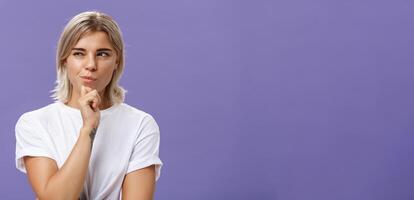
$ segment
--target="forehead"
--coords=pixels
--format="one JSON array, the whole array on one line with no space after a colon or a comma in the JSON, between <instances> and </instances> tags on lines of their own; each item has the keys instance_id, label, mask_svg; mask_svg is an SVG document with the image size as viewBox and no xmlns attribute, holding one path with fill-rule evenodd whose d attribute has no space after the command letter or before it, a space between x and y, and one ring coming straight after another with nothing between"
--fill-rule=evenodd
<instances>
[{"instance_id":1,"label":"forehead","mask_svg":"<svg viewBox=\"0 0 414 200\"><path fill-rule=\"evenodd\" d=\"M100 31L91 31L83 34L78 41L74 46L74 48L97 49L100 48L108 48L112 49L112 45L106 32Z\"/></svg>"}]
</instances>

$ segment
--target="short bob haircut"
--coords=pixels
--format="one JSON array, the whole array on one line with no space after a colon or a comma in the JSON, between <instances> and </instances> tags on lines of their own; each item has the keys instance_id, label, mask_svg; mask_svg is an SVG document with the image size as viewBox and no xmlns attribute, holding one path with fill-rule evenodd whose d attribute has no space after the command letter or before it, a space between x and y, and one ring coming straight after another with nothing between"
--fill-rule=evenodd
<instances>
[{"instance_id":1,"label":"short bob haircut","mask_svg":"<svg viewBox=\"0 0 414 200\"><path fill-rule=\"evenodd\" d=\"M71 50L81 38L81 37L90 32L102 31L106 33L117 55L117 63L118 65L116 69L113 73L112 79L106 87L104 93L106 101L107 100L112 104L118 104L123 102L125 97L125 91L118 83L124 68L124 45L120 29L116 22L107 14L97 11L86 11L74 16L67 24L64 28L59 40L57 48L56 62L57 70L57 79L55 88L51 91L53 99L60 101L65 103L69 101L72 94L73 87L71 84L67 75L67 70L65 64L66 60L70 54Z\"/></svg>"}]
</instances>

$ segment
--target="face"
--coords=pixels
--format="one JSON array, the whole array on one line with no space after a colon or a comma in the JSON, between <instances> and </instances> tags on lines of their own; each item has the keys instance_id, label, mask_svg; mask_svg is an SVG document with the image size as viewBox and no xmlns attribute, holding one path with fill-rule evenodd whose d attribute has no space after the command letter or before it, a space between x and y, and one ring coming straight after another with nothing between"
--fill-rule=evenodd
<instances>
[{"instance_id":1,"label":"face","mask_svg":"<svg viewBox=\"0 0 414 200\"><path fill-rule=\"evenodd\" d=\"M117 67L117 55L110 42L106 33L101 31L96 32L89 32L82 37L72 49L68 57L65 62L69 79L73 87L73 92L78 94L82 85L95 89L99 92L103 92L104 90L111 80L114 71Z\"/></svg>"}]
</instances>

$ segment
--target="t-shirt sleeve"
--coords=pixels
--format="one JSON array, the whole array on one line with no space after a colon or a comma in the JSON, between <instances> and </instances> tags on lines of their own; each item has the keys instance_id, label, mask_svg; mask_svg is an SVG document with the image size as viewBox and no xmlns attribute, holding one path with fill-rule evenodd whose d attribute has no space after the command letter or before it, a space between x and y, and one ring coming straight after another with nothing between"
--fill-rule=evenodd
<instances>
[{"instance_id":1,"label":"t-shirt sleeve","mask_svg":"<svg viewBox=\"0 0 414 200\"><path fill-rule=\"evenodd\" d=\"M41 131L41 127L33 120L28 116L24 114L19 119L15 126L16 146L16 168L24 173L26 173L25 165L24 164L23 157L28 156L40 156L54 159L51 153L47 151L46 146L42 138Z\"/></svg>"},{"instance_id":2,"label":"t-shirt sleeve","mask_svg":"<svg viewBox=\"0 0 414 200\"><path fill-rule=\"evenodd\" d=\"M159 128L156 122L152 116L148 116L144 118L142 124L138 130L137 136L132 153L128 166L127 173L153 165L155 165L156 175L156 181L159 178L161 170L162 162L159 157L160 133Z\"/></svg>"}]
</instances>

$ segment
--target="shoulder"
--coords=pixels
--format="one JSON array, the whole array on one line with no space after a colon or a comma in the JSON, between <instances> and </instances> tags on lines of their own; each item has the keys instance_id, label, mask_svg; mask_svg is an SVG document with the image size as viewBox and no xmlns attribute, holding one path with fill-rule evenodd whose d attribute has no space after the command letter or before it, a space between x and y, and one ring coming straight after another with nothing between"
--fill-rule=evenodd
<instances>
[{"instance_id":1,"label":"shoulder","mask_svg":"<svg viewBox=\"0 0 414 200\"><path fill-rule=\"evenodd\" d=\"M15 131L17 140L28 137L33 139L35 137L42 135L43 131L41 130L44 130L48 123L50 123L50 119L54 117L54 115L49 114L52 113L55 108L56 110L54 103L48 105L35 110L30 111L22 114L17 121L15 127Z\"/></svg>"},{"instance_id":2,"label":"shoulder","mask_svg":"<svg viewBox=\"0 0 414 200\"><path fill-rule=\"evenodd\" d=\"M121 103L119 106L119 110L121 110L122 115L128 118L133 120L137 123L138 123L141 128L143 128L143 126L150 126L153 128L157 128L158 130L158 126L154 117L150 114L142 110L132 106L125 103Z\"/></svg>"},{"instance_id":3,"label":"shoulder","mask_svg":"<svg viewBox=\"0 0 414 200\"><path fill-rule=\"evenodd\" d=\"M50 104L45 106L34 110L23 113L19 118L16 125L17 126L21 124L35 123L39 123L43 121L47 121L47 117L48 118L52 115L49 115L57 109L57 107L56 103L52 103Z\"/></svg>"},{"instance_id":4,"label":"shoulder","mask_svg":"<svg viewBox=\"0 0 414 200\"><path fill-rule=\"evenodd\" d=\"M131 117L136 117L144 120L153 119L154 119L152 115L144 111L130 105L125 103L121 103L119 106L119 108L123 114L127 115Z\"/></svg>"}]
</instances>

